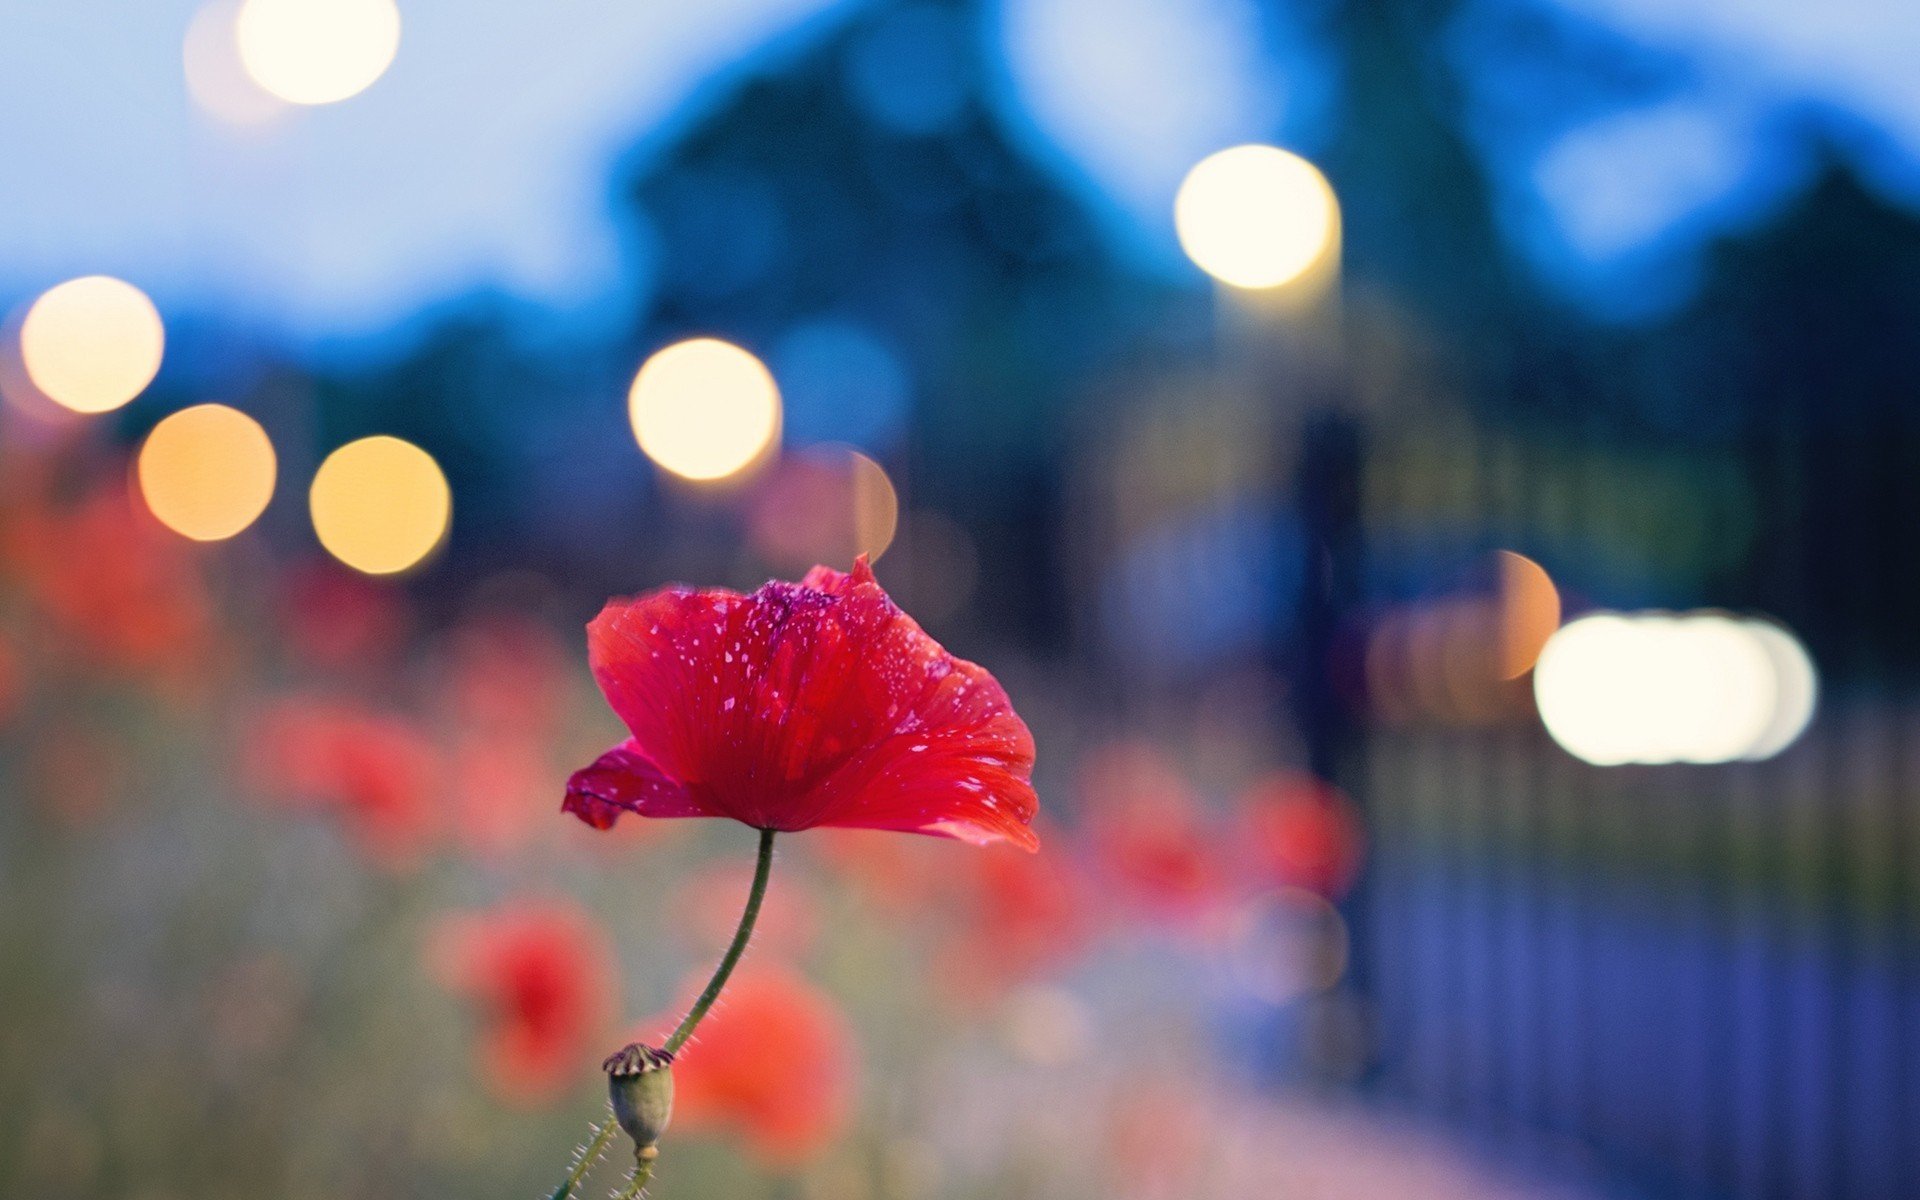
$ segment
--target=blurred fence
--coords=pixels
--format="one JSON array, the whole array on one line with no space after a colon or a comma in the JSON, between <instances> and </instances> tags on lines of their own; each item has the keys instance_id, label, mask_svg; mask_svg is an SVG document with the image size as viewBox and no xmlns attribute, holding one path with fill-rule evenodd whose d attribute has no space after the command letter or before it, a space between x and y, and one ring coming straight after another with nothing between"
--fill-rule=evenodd
<instances>
[{"instance_id":1,"label":"blurred fence","mask_svg":"<svg viewBox=\"0 0 1920 1200\"><path fill-rule=\"evenodd\" d=\"M1793 747L1767 763L1590 767L1557 748L1534 719L1371 720L1362 731L1314 714L1299 722L1311 757L1369 808L1373 842L1369 880L1350 904L1361 954L1352 978L1376 1024L1367 1087L1491 1139L1544 1133L1589 1149L1636 1194L1691 1197L1901 1197L1919 1194L1920 993L1915 986L1914 706L1884 667L1890 655L1873 622L1843 616L1887 604L1889 583L1874 567L1898 531L1872 528L1872 509L1827 496L1811 508L1833 519L1781 523L1800 539L1840 539L1856 569L1842 579L1805 579L1802 565L1832 555L1775 543L1750 557L1774 574L1745 587L1760 597L1819 592L1842 618L1812 639L1827 674L1817 721ZM1510 436L1495 442L1455 425L1344 418L1344 436L1310 422L1303 437L1300 508L1310 531L1309 615L1287 635L1309 639L1308 682L1295 701L1310 713L1337 707L1346 662L1331 630L1364 617L1360 589L1340 581L1382 575L1407 548L1392 512L1439 513L1494 545L1531 536L1570 548L1584 530L1618 529L1661 498L1589 467L1586 484L1568 490L1564 454ZM1726 487L1752 486L1728 510L1793 506L1766 454L1791 442L1689 458L1703 478L1728 465ZM1436 440L1459 465L1448 484L1407 465L1432 456ZM1860 437L1847 472L1899 471ZM1369 495L1349 528L1338 513L1346 492ZM1859 479L1860 498L1900 484Z\"/></svg>"}]
</instances>

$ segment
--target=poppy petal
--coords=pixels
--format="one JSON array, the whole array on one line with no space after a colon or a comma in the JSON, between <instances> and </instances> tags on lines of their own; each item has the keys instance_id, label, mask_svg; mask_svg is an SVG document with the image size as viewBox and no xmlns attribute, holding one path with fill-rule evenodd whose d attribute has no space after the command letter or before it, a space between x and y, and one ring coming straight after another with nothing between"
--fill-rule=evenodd
<instances>
[{"instance_id":1,"label":"poppy petal","mask_svg":"<svg viewBox=\"0 0 1920 1200\"><path fill-rule=\"evenodd\" d=\"M1027 827L1037 805L1029 782L1034 744L1003 691L986 670L950 655L887 597L863 557L848 574L817 566L800 584L771 582L749 596L718 590L667 589L636 600L611 602L589 627L589 661L608 702L634 735L626 746L649 770L646 801L614 806L651 815L720 815L760 828L792 831L824 825L904 830L985 842L1006 839L1031 850L1038 844ZM590 821L604 809L584 800L569 807Z\"/></svg>"},{"instance_id":2,"label":"poppy petal","mask_svg":"<svg viewBox=\"0 0 1920 1200\"><path fill-rule=\"evenodd\" d=\"M685 788L665 775L629 739L601 755L593 764L574 773L569 780L562 810L572 813L596 829L609 829L623 811L656 818L706 816L718 815L700 804Z\"/></svg>"}]
</instances>

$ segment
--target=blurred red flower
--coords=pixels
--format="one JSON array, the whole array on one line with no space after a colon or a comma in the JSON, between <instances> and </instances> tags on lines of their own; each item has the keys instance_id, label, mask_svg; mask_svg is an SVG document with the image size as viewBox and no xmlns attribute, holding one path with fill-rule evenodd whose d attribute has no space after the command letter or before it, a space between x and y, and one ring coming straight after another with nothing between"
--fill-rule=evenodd
<instances>
[{"instance_id":1,"label":"blurred red flower","mask_svg":"<svg viewBox=\"0 0 1920 1200\"><path fill-rule=\"evenodd\" d=\"M88 659L111 668L181 676L206 670L215 632L212 608L206 585L191 556L190 544L173 536L131 502L123 488L102 487L70 505L36 505L10 515L0 550L49 624Z\"/></svg>"},{"instance_id":2,"label":"blurred red flower","mask_svg":"<svg viewBox=\"0 0 1920 1200\"><path fill-rule=\"evenodd\" d=\"M862 557L850 575L818 566L800 583L770 582L753 594L671 587L632 601L612 601L589 626L589 657L596 681L633 736L570 779L564 807L597 828L609 827L623 811L653 817L725 816L757 828L792 831L822 826L891 829L957 838L980 844L1004 839L1031 851L1039 845L1029 826L1038 804L1030 783L1033 740L1000 686L985 669L950 655L887 597Z\"/></svg>"},{"instance_id":3,"label":"blurred red flower","mask_svg":"<svg viewBox=\"0 0 1920 1200\"><path fill-rule=\"evenodd\" d=\"M1199 800L1176 769L1157 752L1143 743L1124 742L1099 750L1085 759L1078 780L1089 843L1099 875L1124 899L1156 916L1183 919L1201 915L1225 898L1230 873L1222 840L1207 820Z\"/></svg>"},{"instance_id":4,"label":"blurred red flower","mask_svg":"<svg viewBox=\"0 0 1920 1200\"><path fill-rule=\"evenodd\" d=\"M1240 835L1236 840L1258 882L1301 888L1329 899L1339 899L1351 887L1363 859L1364 837L1359 816L1351 801L1338 788L1313 776L1294 772L1279 772L1257 783L1242 798L1240 809Z\"/></svg>"},{"instance_id":5,"label":"blurred red flower","mask_svg":"<svg viewBox=\"0 0 1920 1200\"><path fill-rule=\"evenodd\" d=\"M838 1140L849 1122L854 1094L856 1046L847 1022L830 998L791 972L760 961L742 969L675 1064L675 1131L735 1134L769 1167L784 1168L799 1166Z\"/></svg>"},{"instance_id":6,"label":"blurred red flower","mask_svg":"<svg viewBox=\"0 0 1920 1200\"><path fill-rule=\"evenodd\" d=\"M453 632L447 648L445 692L451 711L462 730L492 737L544 738L553 730L564 710L567 665L565 652L550 629L532 618L510 613L498 613L469 619Z\"/></svg>"},{"instance_id":7,"label":"blurred red flower","mask_svg":"<svg viewBox=\"0 0 1920 1200\"><path fill-rule=\"evenodd\" d=\"M440 776L439 756L424 735L404 719L335 701L293 700L272 707L254 730L245 766L254 785L268 795L296 804L332 808L342 813L356 842L372 857L388 866L406 865L430 839L439 824L436 790Z\"/></svg>"},{"instance_id":8,"label":"blurred red flower","mask_svg":"<svg viewBox=\"0 0 1920 1200\"><path fill-rule=\"evenodd\" d=\"M445 757L449 785L449 825L463 847L479 855L501 857L521 849L543 825L541 821L552 784L550 762L544 746L525 736L486 737L477 733L467 733L452 739Z\"/></svg>"},{"instance_id":9,"label":"blurred red flower","mask_svg":"<svg viewBox=\"0 0 1920 1200\"><path fill-rule=\"evenodd\" d=\"M586 912L571 903L550 901L516 903L488 913L448 917L434 932L430 956L443 982L475 1004L483 1021L478 1050L487 1080L503 1098L520 1103L543 1102L577 1082L606 1034L613 1008L616 982L608 939Z\"/></svg>"},{"instance_id":10,"label":"blurred red flower","mask_svg":"<svg viewBox=\"0 0 1920 1200\"><path fill-rule=\"evenodd\" d=\"M1056 967L1080 949L1089 935L1088 903L1081 882L1058 856L1034 856L990 852L971 857L955 880L958 891L950 906L959 921L952 940L942 947L939 959L944 995L964 1003L977 1004L995 999L1008 989Z\"/></svg>"},{"instance_id":11,"label":"blurred red flower","mask_svg":"<svg viewBox=\"0 0 1920 1200\"><path fill-rule=\"evenodd\" d=\"M25 671L11 635L0 631L0 728L9 724L21 709L27 688Z\"/></svg>"},{"instance_id":12,"label":"blurred red flower","mask_svg":"<svg viewBox=\"0 0 1920 1200\"><path fill-rule=\"evenodd\" d=\"M372 579L328 561L313 561L290 570L285 580L281 611L289 646L306 662L331 671L345 672L371 664L385 665L398 656L409 634L410 618L403 595L389 582Z\"/></svg>"}]
</instances>

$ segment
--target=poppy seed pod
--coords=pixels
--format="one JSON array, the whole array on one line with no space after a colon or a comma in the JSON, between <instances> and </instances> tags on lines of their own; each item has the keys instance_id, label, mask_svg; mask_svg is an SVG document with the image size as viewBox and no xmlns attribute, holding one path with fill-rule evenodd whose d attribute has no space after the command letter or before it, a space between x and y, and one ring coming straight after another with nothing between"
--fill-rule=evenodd
<instances>
[{"instance_id":1,"label":"poppy seed pod","mask_svg":"<svg viewBox=\"0 0 1920 1200\"><path fill-rule=\"evenodd\" d=\"M638 1159L649 1159L657 1154L656 1144L670 1123L673 1101L672 1053L634 1042L605 1060L602 1067L609 1075L610 1100L618 1123L634 1141Z\"/></svg>"}]
</instances>

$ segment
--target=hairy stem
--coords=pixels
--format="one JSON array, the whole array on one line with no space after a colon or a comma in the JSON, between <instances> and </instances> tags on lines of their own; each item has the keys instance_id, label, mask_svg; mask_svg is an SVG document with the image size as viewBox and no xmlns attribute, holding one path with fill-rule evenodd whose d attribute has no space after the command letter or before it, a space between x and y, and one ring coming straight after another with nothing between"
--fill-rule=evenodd
<instances>
[{"instance_id":1,"label":"hairy stem","mask_svg":"<svg viewBox=\"0 0 1920 1200\"><path fill-rule=\"evenodd\" d=\"M773 858L774 829L762 829L760 835L756 869L747 902L733 939L705 989L664 1044L663 1049L669 1054L678 1053L717 999L737 965L749 942L767 890Z\"/></svg>"},{"instance_id":2,"label":"hairy stem","mask_svg":"<svg viewBox=\"0 0 1920 1200\"><path fill-rule=\"evenodd\" d=\"M596 1128L590 1141L578 1151L574 1163L565 1180L551 1194L548 1200L567 1200L576 1193L586 1174L605 1151L616 1127L616 1122L610 1116Z\"/></svg>"},{"instance_id":3,"label":"hairy stem","mask_svg":"<svg viewBox=\"0 0 1920 1200\"><path fill-rule=\"evenodd\" d=\"M760 832L756 869L746 904L733 938L705 989L662 1047L669 1056L680 1050L712 1007L737 966L749 942L765 897L771 871L775 830L763 828ZM590 1141L580 1150L566 1179L551 1194L548 1200L571 1200L587 1172L605 1151L617 1122L610 1118L596 1128ZM632 1200L641 1195L652 1175L652 1155L643 1155L617 1200Z\"/></svg>"},{"instance_id":4,"label":"hairy stem","mask_svg":"<svg viewBox=\"0 0 1920 1200\"><path fill-rule=\"evenodd\" d=\"M617 1194L614 1200L635 1200L643 1195L652 1175L654 1159L641 1157L624 1187Z\"/></svg>"}]
</instances>

